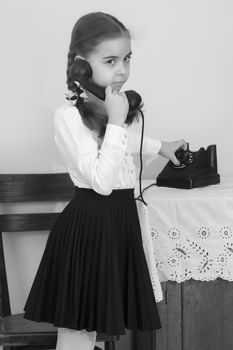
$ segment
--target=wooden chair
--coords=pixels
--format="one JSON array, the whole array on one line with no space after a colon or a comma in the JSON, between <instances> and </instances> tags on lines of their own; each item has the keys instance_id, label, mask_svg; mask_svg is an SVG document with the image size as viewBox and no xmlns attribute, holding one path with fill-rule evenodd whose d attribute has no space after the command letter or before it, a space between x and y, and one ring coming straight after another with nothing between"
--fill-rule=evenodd
<instances>
[{"instance_id":1,"label":"wooden chair","mask_svg":"<svg viewBox=\"0 0 233 350\"><path fill-rule=\"evenodd\" d=\"M16 347L20 349L30 350L43 349L54 349L56 345L57 335L57 328L51 324L46 322L34 322L23 318L23 313L12 315L10 304L3 245L2 232L12 232L29 231L50 230L59 213L44 213L4 214L0 215L0 345L2 345L4 350L11 350ZM47 201L70 201L73 195L74 187L68 173L61 173L57 174L0 174L0 201L3 207L6 203ZM105 346L105 350L115 350L115 340L119 340L119 335L115 335L97 334L96 342L104 342ZM96 346L95 349L101 349Z\"/></svg>"}]
</instances>

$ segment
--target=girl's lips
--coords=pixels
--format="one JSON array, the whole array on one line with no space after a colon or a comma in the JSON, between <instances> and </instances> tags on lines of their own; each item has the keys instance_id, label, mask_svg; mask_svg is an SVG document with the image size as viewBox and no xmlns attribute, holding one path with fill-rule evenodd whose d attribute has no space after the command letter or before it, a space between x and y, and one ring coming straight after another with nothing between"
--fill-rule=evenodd
<instances>
[{"instance_id":1,"label":"girl's lips","mask_svg":"<svg viewBox=\"0 0 233 350\"><path fill-rule=\"evenodd\" d=\"M117 85L125 83L123 82L125 81L121 81L117 82L113 82L112 84L116 84Z\"/></svg>"},{"instance_id":2,"label":"girl's lips","mask_svg":"<svg viewBox=\"0 0 233 350\"><path fill-rule=\"evenodd\" d=\"M115 82L112 84L113 89L116 88L114 89L120 90L124 83L125 82Z\"/></svg>"}]
</instances>

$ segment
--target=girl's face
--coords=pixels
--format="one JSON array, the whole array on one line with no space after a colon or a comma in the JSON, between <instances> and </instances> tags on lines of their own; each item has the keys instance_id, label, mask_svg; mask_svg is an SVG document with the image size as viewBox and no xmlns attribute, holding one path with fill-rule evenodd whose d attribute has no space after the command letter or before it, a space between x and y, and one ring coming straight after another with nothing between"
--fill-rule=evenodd
<instances>
[{"instance_id":1,"label":"girl's face","mask_svg":"<svg viewBox=\"0 0 233 350\"><path fill-rule=\"evenodd\" d=\"M130 70L131 46L131 42L129 38L125 37L118 37L120 38L107 39L98 44L95 48L85 59L90 63L93 73L92 77L92 81L96 84L102 87L106 87L108 85L112 86L113 91L119 91L124 83L126 82L129 76Z\"/></svg>"}]
</instances>

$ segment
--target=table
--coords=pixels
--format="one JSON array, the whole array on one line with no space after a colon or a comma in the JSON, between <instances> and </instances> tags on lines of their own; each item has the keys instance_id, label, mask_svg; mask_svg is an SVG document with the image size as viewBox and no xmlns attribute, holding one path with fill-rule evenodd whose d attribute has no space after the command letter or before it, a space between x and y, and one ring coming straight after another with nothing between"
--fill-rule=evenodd
<instances>
[{"instance_id":1,"label":"table","mask_svg":"<svg viewBox=\"0 0 233 350\"><path fill-rule=\"evenodd\" d=\"M220 184L191 189L181 189L161 187L154 185L144 191L143 196L147 206L140 201L136 201L138 210L142 234L143 245L153 287L156 301L160 302L163 298L160 282L165 281L171 281L182 282L191 278L196 280L207 281L213 280L219 277L229 281L233 281L233 176L222 176ZM154 178L142 181L142 189L155 182ZM139 193L139 189L135 188L135 198Z\"/></svg>"}]
</instances>

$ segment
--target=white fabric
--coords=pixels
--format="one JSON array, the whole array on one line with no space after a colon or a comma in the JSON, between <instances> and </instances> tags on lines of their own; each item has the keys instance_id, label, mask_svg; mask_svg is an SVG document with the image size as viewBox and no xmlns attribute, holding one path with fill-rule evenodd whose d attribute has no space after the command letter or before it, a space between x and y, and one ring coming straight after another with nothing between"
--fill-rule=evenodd
<instances>
[{"instance_id":1,"label":"white fabric","mask_svg":"<svg viewBox=\"0 0 233 350\"><path fill-rule=\"evenodd\" d=\"M109 195L113 189L135 188L136 182L136 168L134 164L132 154L136 154L140 152L140 147L141 135L129 130L130 129L125 123L123 127L108 123L102 145L100 139L97 138L97 134L85 126L79 112L75 106L68 104L64 104L56 111L54 119L55 133L55 141L68 171L73 182L77 187L92 188L97 192L104 195ZM161 147L161 141L152 138L144 135L142 153L152 157L156 158Z\"/></svg>"},{"instance_id":2,"label":"white fabric","mask_svg":"<svg viewBox=\"0 0 233 350\"><path fill-rule=\"evenodd\" d=\"M89 332L84 329L82 330L77 330L65 328L58 327L56 350L77 350L75 349L82 350L93 350L95 346L96 337L97 333L96 331Z\"/></svg>"},{"instance_id":3,"label":"white fabric","mask_svg":"<svg viewBox=\"0 0 233 350\"><path fill-rule=\"evenodd\" d=\"M142 237L143 247L147 263L153 290L156 303L163 300L163 295L157 268L155 262L154 258L153 245L151 244L151 240L149 223L148 216L146 210L146 206L140 201L136 201L139 218L140 222Z\"/></svg>"},{"instance_id":4,"label":"white fabric","mask_svg":"<svg viewBox=\"0 0 233 350\"><path fill-rule=\"evenodd\" d=\"M138 203L142 235L144 238L144 248L149 256L150 263L148 264L151 275L156 268L160 281L165 281L169 280L180 282L187 280L191 278L204 281L214 280L218 277L229 281L233 281L233 177L222 176L220 184L191 189L179 189L153 186L145 190L143 194L144 199L149 206L145 206L142 202ZM155 180L142 180L142 189L155 182Z\"/></svg>"}]
</instances>

